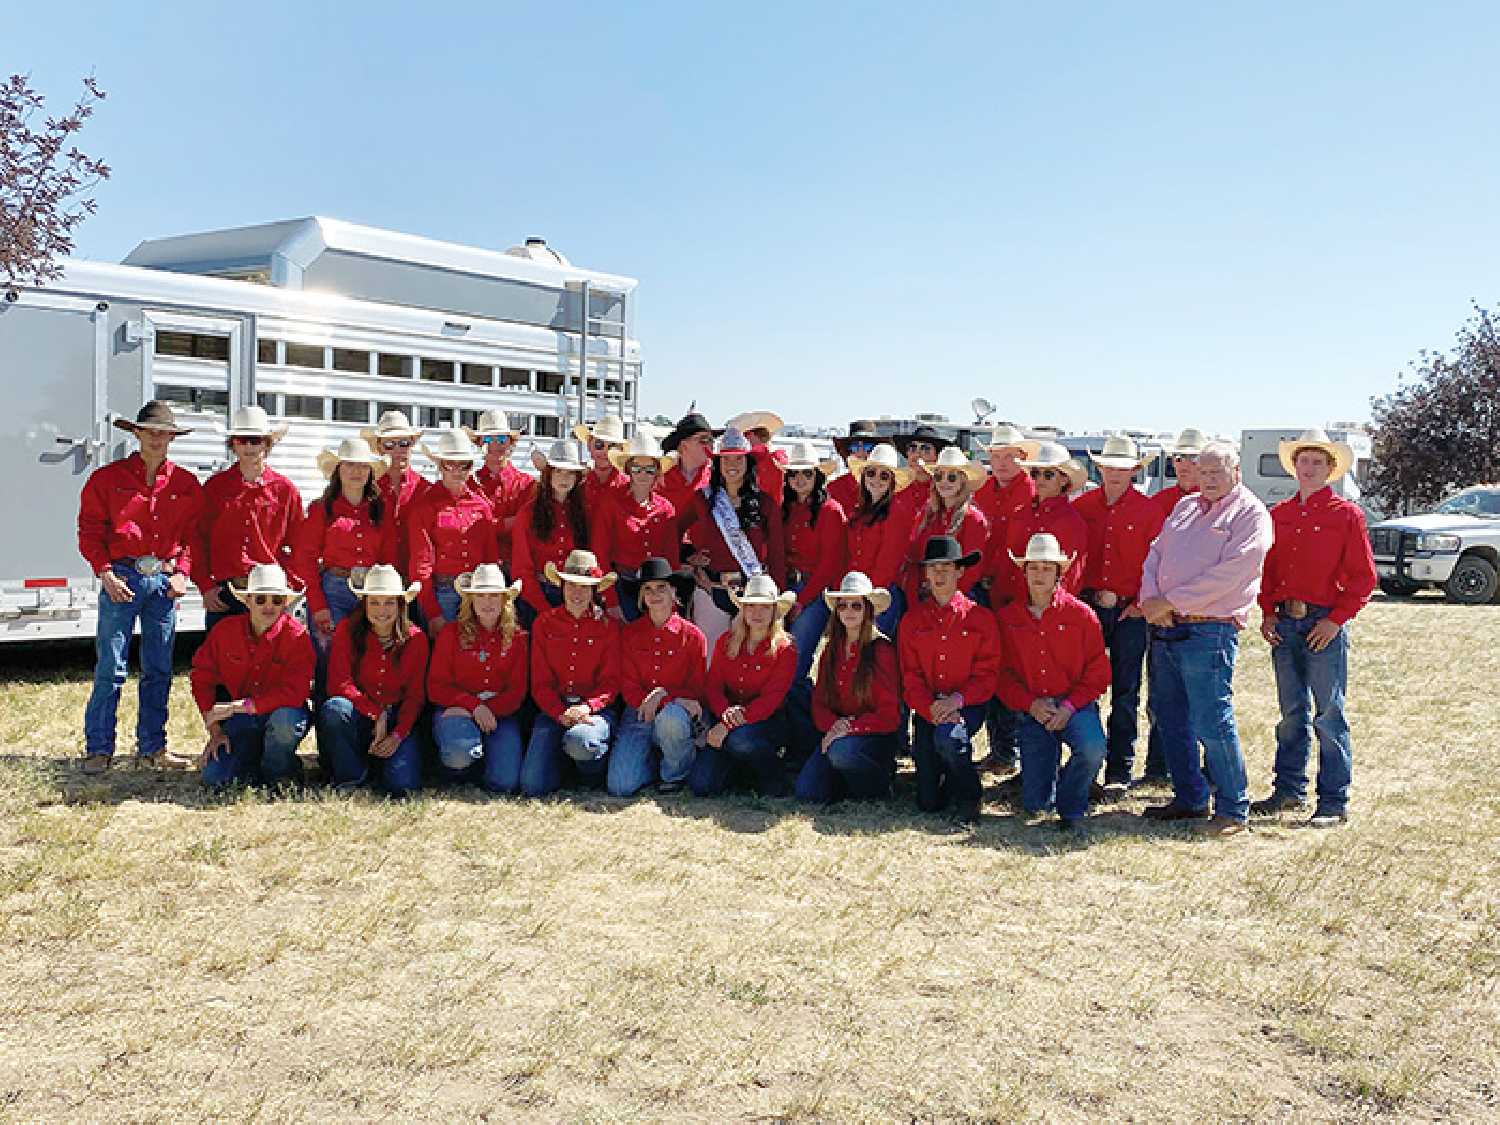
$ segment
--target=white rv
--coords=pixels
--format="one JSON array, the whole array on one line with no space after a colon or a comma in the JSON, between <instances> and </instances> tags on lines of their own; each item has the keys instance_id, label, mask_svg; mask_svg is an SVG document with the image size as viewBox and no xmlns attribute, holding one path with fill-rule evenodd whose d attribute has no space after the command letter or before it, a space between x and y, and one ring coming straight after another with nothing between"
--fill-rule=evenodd
<instances>
[{"instance_id":1,"label":"white rv","mask_svg":"<svg viewBox=\"0 0 1500 1125\"><path fill-rule=\"evenodd\" d=\"M0 523L9 532L0 564L0 641L93 635L98 589L75 544L78 497L88 473L134 448L128 436L110 424L155 397L168 401L194 433L173 442L172 459L204 477L229 464L223 434L229 410L256 401L291 427L270 461L311 499L323 489L315 454L371 424L384 409L402 409L425 428L472 423L483 408L503 408L534 441L551 441L578 419L617 413L634 424L642 356L633 332L635 280L578 268L536 239L501 253L318 218L308 218L144 242L120 265L67 261L63 278L41 289L13 288L0 299L0 380L11 400ZM201 607L195 596L182 606L180 629L201 628ZM526 465L530 444L524 439L516 463ZM419 453L413 466L431 471Z\"/></svg>"},{"instance_id":2,"label":"white rv","mask_svg":"<svg viewBox=\"0 0 1500 1125\"><path fill-rule=\"evenodd\" d=\"M1281 429L1247 429L1242 432L1240 444L1241 472L1243 483L1268 507L1297 494L1296 479L1282 467L1279 455L1279 443L1298 438L1306 427L1289 427ZM1326 431L1331 441L1348 443L1356 458L1350 472L1331 486L1336 494L1360 504L1371 516L1362 488L1368 484L1372 463L1372 443L1369 435L1362 430L1350 428L1331 428Z\"/></svg>"}]
</instances>

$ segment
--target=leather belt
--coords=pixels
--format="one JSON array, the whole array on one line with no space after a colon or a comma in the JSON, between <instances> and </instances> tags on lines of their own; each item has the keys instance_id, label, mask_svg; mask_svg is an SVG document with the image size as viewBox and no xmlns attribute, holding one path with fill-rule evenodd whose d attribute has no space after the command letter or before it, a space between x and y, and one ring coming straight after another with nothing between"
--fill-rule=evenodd
<instances>
[{"instance_id":1,"label":"leather belt","mask_svg":"<svg viewBox=\"0 0 1500 1125\"><path fill-rule=\"evenodd\" d=\"M1105 609L1125 608L1135 599L1131 596L1122 596L1108 590L1096 590L1091 592L1090 600L1093 605Z\"/></svg>"},{"instance_id":2,"label":"leather belt","mask_svg":"<svg viewBox=\"0 0 1500 1125\"><path fill-rule=\"evenodd\" d=\"M1205 623L1228 624L1232 625L1236 624L1235 619L1231 617L1188 614L1174 614L1174 621L1180 624L1194 624Z\"/></svg>"},{"instance_id":3,"label":"leather belt","mask_svg":"<svg viewBox=\"0 0 1500 1125\"><path fill-rule=\"evenodd\" d=\"M335 566L324 566L324 572L347 580L354 579L362 584L366 578L369 567L359 567L351 568Z\"/></svg>"},{"instance_id":4,"label":"leather belt","mask_svg":"<svg viewBox=\"0 0 1500 1125\"><path fill-rule=\"evenodd\" d=\"M138 556L112 560L111 565L123 566L134 570L143 577L149 577L159 574L174 574L176 570L174 560L164 560L154 555Z\"/></svg>"},{"instance_id":5,"label":"leather belt","mask_svg":"<svg viewBox=\"0 0 1500 1125\"><path fill-rule=\"evenodd\" d=\"M430 578L434 584L441 584L452 585L456 582L457 574L451 575L438 574L434 573Z\"/></svg>"},{"instance_id":6,"label":"leather belt","mask_svg":"<svg viewBox=\"0 0 1500 1125\"><path fill-rule=\"evenodd\" d=\"M1314 611L1328 612L1329 608L1308 603L1300 599L1286 599L1276 605L1277 614L1293 620L1302 620Z\"/></svg>"}]
</instances>

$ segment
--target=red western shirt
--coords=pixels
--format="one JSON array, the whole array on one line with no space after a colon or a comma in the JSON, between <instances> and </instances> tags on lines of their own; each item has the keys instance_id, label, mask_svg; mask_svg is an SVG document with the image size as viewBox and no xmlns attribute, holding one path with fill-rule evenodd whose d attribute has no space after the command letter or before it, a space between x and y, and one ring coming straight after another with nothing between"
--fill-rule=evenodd
<instances>
[{"instance_id":1,"label":"red western shirt","mask_svg":"<svg viewBox=\"0 0 1500 1125\"><path fill-rule=\"evenodd\" d=\"M193 657L190 679L192 694L201 713L215 705L217 688L223 688L230 700L248 699L255 714L266 715L282 707L301 708L307 704L316 664L315 652L306 628L284 612L263 635L255 636L249 614L238 614L222 620L212 629Z\"/></svg>"},{"instance_id":2,"label":"red western shirt","mask_svg":"<svg viewBox=\"0 0 1500 1125\"><path fill-rule=\"evenodd\" d=\"M1184 491L1180 484L1174 484L1157 492L1150 497L1153 503L1157 505L1163 522L1170 516L1177 503L1188 495L1196 494L1197 488L1190 492Z\"/></svg>"},{"instance_id":3,"label":"red western shirt","mask_svg":"<svg viewBox=\"0 0 1500 1125\"><path fill-rule=\"evenodd\" d=\"M812 715L816 728L825 734L838 718L851 719L849 733L853 735L894 733L900 727L899 688L895 646L889 641L877 638L872 643L874 650L874 664L868 703L861 705L856 702L853 687L860 654L858 647L851 651L847 645L835 657L826 649L819 668L820 682L813 688ZM831 708L826 700L821 678L828 673L830 656L833 660L834 703Z\"/></svg>"},{"instance_id":4,"label":"red western shirt","mask_svg":"<svg viewBox=\"0 0 1500 1125\"><path fill-rule=\"evenodd\" d=\"M853 512L860 499L859 479L852 473L847 472L827 482L827 495L838 502L846 515Z\"/></svg>"},{"instance_id":5,"label":"red western shirt","mask_svg":"<svg viewBox=\"0 0 1500 1125\"><path fill-rule=\"evenodd\" d=\"M784 493L784 466L788 459L786 452L778 449L772 449L764 445L757 444L752 446L752 450L756 457L756 482L759 489L771 497L773 505L780 508Z\"/></svg>"},{"instance_id":6,"label":"red western shirt","mask_svg":"<svg viewBox=\"0 0 1500 1125\"><path fill-rule=\"evenodd\" d=\"M407 639L398 649L387 650L372 631L367 634L361 659L355 667L351 621L345 618L336 628L331 646L327 677L329 695L348 699L359 713L374 723L390 707L398 708L394 723L387 727L400 740L409 735L419 719L426 701L425 686L429 651L428 638L418 627L412 625Z\"/></svg>"},{"instance_id":7,"label":"red western shirt","mask_svg":"<svg viewBox=\"0 0 1500 1125\"><path fill-rule=\"evenodd\" d=\"M403 576L409 576L411 566L409 544L410 540L409 529L411 514L417 503L433 484L408 466L400 475L399 482L395 471L387 471L377 482L383 503L383 520L391 521L396 539L395 565Z\"/></svg>"},{"instance_id":8,"label":"red western shirt","mask_svg":"<svg viewBox=\"0 0 1500 1125\"><path fill-rule=\"evenodd\" d=\"M930 721L932 705L938 696L960 693L965 707L984 703L993 697L1000 658L998 628L993 614L958 591L945 606L923 597L902 620L898 635L902 690L907 705Z\"/></svg>"},{"instance_id":9,"label":"red western shirt","mask_svg":"<svg viewBox=\"0 0 1500 1125\"><path fill-rule=\"evenodd\" d=\"M661 557L676 565L680 555L680 539L677 527L676 509L668 499L654 492L642 506L628 490L614 496L600 506L590 517L590 547L605 570L635 572L649 557Z\"/></svg>"},{"instance_id":10,"label":"red western shirt","mask_svg":"<svg viewBox=\"0 0 1500 1125\"><path fill-rule=\"evenodd\" d=\"M1041 501L1035 500L1017 516L1007 521L1005 543L997 544L991 539L990 559L991 599L996 608L1011 600L1026 600L1026 587L1022 568L1015 563L1010 555L1024 556L1028 542L1033 534L1048 533L1056 537L1063 552L1074 557L1074 562L1063 577L1062 586L1071 592L1080 589L1088 543L1087 524L1064 495Z\"/></svg>"},{"instance_id":11,"label":"red western shirt","mask_svg":"<svg viewBox=\"0 0 1500 1125\"><path fill-rule=\"evenodd\" d=\"M461 627L457 622L444 626L434 643L427 679L429 700L438 708L458 707L471 712L484 703L499 718L519 711L527 693L529 653L528 638L524 630L516 629L507 648L498 629L486 630L476 624L474 641L466 647L462 644Z\"/></svg>"},{"instance_id":12,"label":"red western shirt","mask_svg":"<svg viewBox=\"0 0 1500 1125\"><path fill-rule=\"evenodd\" d=\"M333 502L333 514L329 517L321 497L310 504L294 545L293 568L305 588L309 611L314 613L328 608L321 586L321 571L328 567L355 568L396 562L396 529L394 520L383 510L380 524L372 523L369 502L352 505L340 494Z\"/></svg>"},{"instance_id":13,"label":"red western shirt","mask_svg":"<svg viewBox=\"0 0 1500 1125\"><path fill-rule=\"evenodd\" d=\"M574 617L563 605L543 611L534 623L531 645L532 697L542 712L557 720L572 703L565 701L571 698L588 706L591 712L599 713L615 699L620 687L620 645L619 630L615 622L592 610L580 618Z\"/></svg>"},{"instance_id":14,"label":"red western shirt","mask_svg":"<svg viewBox=\"0 0 1500 1125\"><path fill-rule=\"evenodd\" d=\"M893 500L884 519L871 523L857 508L846 522L846 564L849 570L865 572L875 586L890 588L899 583L911 530L912 511L905 505Z\"/></svg>"},{"instance_id":15,"label":"red western shirt","mask_svg":"<svg viewBox=\"0 0 1500 1125\"><path fill-rule=\"evenodd\" d=\"M175 570L190 575L192 568L191 542L201 509L201 485L190 471L165 460L159 465L153 482L145 480L145 462L138 452L98 469L90 475L81 495L78 519L78 548L96 576L108 568L112 560L153 555L174 566Z\"/></svg>"},{"instance_id":16,"label":"red western shirt","mask_svg":"<svg viewBox=\"0 0 1500 1125\"><path fill-rule=\"evenodd\" d=\"M429 620L442 615L435 592L434 575L456 576L470 571L482 562L493 562L497 559L496 526L491 506L481 493L470 486L457 498L444 485L429 487L412 512L409 524L409 541L412 572L408 579L421 582L420 603Z\"/></svg>"},{"instance_id":17,"label":"red western shirt","mask_svg":"<svg viewBox=\"0 0 1500 1125\"><path fill-rule=\"evenodd\" d=\"M534 496L537 484L536 480L513 466L508 459L497 474L485 464L473 476L474 483L491 503L497 523L498 559L508 575L513 566L513 539L515 523L521 510Z\"/></svg>"},{"instance_id":18,"label":"red western shirt","mask_svg":"<svg viewBox=\"0 0 1500 1125\"><path fill-rule=\"evenodd\" d=\"M622 472L611 467L603 475L591 466L584 474L582 483L585 512L592 526L601 508L606 505L629 487L629 478Z\"/></svg>"},{"instance_id":19,"label":"red western shirt","mask_svg":"<svg viewBox=\"0 0 1500 1125\"><path fill-rule=\"evenodd\" d=\"M202 489L202 514L192 555L194 583L204 592L217 583L245 576L257 564L278 564L291 571L291 550L304 513L300 495L290 480L269 468L255 481L246 481L237 465L211 476Z\"/></svg>"},{"instance_id":20,"label":"red western shirt","mask_svg":"<svg viewBox=\"0 0 1500 1125\"><path fill-rule=\"evenodd\" d=\"M1087 532L1087 546L1081 581L1081 589L1112 592L1122 598L1135 598L1139 594L1142 568L1151 545L1159 532L1165 517L1156 502L1131 485L1113 505L1106 504L1103 487L1088 491L1073 501L1073 509L1083 518Z\"/></svg>"},{"instance_id":21,"label":"red western shirt","mask_svg":"<svg viewBox=\"0 0 1500 1125\"><path fill-rule=\"evenodd\" d=\"M763 495L761 507L763 524L745 531L745 536L764 569L780 587L785 586L785 560L784 533L779 508L767 502ZM718 572L743 572L743 567L731 552L713 516L706 492L699 492L694 499L695 521L689 529L696 547L709 555L708 567Z\"/></svg>"},{"instance_id":22,"label":"red western shirt","mask_svg":"<svg viewBox=\"0 0 1500 1125\"><path fill-rule=\"evenodd\" d=\"M797 652L795 643L788 635L782 647L774 655L770 651L768 638L752 649L747 642L736 657L729 657L728 650L733 631L722 634L717 642L707 676L706 701L710 711L720 719L729 706L743 706L746 723L763 722L782 709L796 671Z\"/></svg>"},{"instance_id":23,"label":"red western shirt","mask_svg":"<svg viewBox=\"0 0 1500 1125\"><path fill-rule=\"evenodd\" d=\"M915 604L924 579L922 561L927 541L934 536L955 534L950 529L951 513L944 512L933 514L925 507L917 513L910 536L904 565L902 582L908 605ZM988 519L975 504L969 503L966 507L955 536L959 541L963 553L979 552L982 560L986 550L990 532ZM978 582L982 574L977 565L960 582L961 587L968 588Z\"/></svg>"},{"instance_id":24,"label":"red western shirt","mask_svg":"<svg viewBox=\"0 0 1500 1125\"><path fill-rule=\"evenodd\" d=\"M1076 711L1099 698L1111 683L1111 667L1099 623L1090 607L1059 587L1040 619L1033 617L1026 601L1016 601L995 612L1001 627L1003 658L998 681L998 696L1007 707L1024 712L1040 697L1064 700Z\"/></svg>"},{"instance_id":25,"label":"red western shirt","mask_svg":"<svg viewBox=\"0 0 1500 1125\"><path fill-rule=\"evenodd\" d=\"M679 529L685 533L697 517L695 498L700 491L707 488L711 480L712 464L711 459L703 464L695 475L690 478L685 475L680 465L674 465L669 471L658 478L655 490L671 502L676 511Z\"/></svg>"},{"instance_id":26,"label":"red western shirt","mask_svg":"<svg viewBox=\"0 0 1500 1125\"><path fill-rule=\"evenodd\" d=\"M800 611L828 589L837 587L846 571L846 521L843 507L830 496L820 506L816 523L811 523L809 505L798 500L784 510L784 534L787 570L799 572L803 584L795 605Z\"/></svg>"},{"instance_id":27,"label":"red western shirt","mask_svg":"<svg viewBox=\"0 0 1500 1125\"><path fill-rule=\"evenodd\" d=\"M538 495L526 504L517 515L514 531L512 580L518 577L524 581L520 597L539 613L551 608L542 591L545 564L550 561L560 571L570 552L577 546L567 508L551 497L544 499ZM550 536L546 541L539 541L533 528L534 508L540 502L547 502L552 508L553 524Z\"/></svg>"},{"instance_id":28,"label":"red western shirt","mask_svg":"<svg viewBox=\"0 0 1500 1125\"><path fill-rule=\"evenodd\" d=\"M1003 485L991 474L975 493L974 500L990 521L992 530L1026 509L1035 497L1035 484L1023 469Z\"/></svg>"},{"instance_id":29,"label":"red western shirt","mask_svg":"<svg viewBox=\"0 0 1500 1125\"><path fill-rule=\"evenodd\" d=\"M1365 606L1378 581L1363 512L1356 504L1334 495L1326 485L1303 502L1298 494L1271 508L1274 541L1265 559L1259 601L1263 613L1273 614L1277 604L1290 598L1330 608L1329 619L1342 626Z\"/></svg>"},{"instance_id":30,"label":"red western shirt","mask_svg":"<svg viewBox=\"0 0 1500 1125\"><path fill-rule=\"evenodd\" d=\"M646 613L623 627L621 634L622 658L622 697L629 707L639 709L645 697L658 687L667 692L666 702L676 699L689 699L704 703L707 659L706 638L697 627L674 612L663 625L657 627Z\"/></svg>"}]
</instances>

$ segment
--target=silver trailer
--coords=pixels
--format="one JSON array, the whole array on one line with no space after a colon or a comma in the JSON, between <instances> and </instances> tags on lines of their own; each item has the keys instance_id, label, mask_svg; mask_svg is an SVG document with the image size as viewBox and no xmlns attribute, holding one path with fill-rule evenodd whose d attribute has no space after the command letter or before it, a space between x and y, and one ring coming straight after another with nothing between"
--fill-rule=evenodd
<instances>
[{"instance_id":1,"label":"silver trailer","mask_svg":"<svg viewBox=\"0 0 1500 1125\"><path fill-rule=\"evenodd\" d=\"M315 217L144 242L120 265L68 260L63 278L43 289L13 288L0 299L0 384L12 400L6 415L18 429L5 444L6 486L0 496L0 524L10 531L0 567L0 642L94 635L98 585L76 548L76 515L81 487L91 471L130 452L134 444L111 420L134 415L149 398L168 400L194 433L175 440L171 459L205 477L229 464L223 431L232 408L257 402L291 427L269 462L311 499L324 488L314 456L372 423L385 409L401 409L426 428L474 423L481 409L503 408L525 433L516 464L528 468L531 444L550 442L577 421L619 412L631 428L636 420L642 355L633 333L635 280L578 268L536 239L501 253ZM181 607L180 629L202 628L202 607L194 594ZM418 453L413 466L430 473L432 466Z\"/></svg>"}]
</instances>

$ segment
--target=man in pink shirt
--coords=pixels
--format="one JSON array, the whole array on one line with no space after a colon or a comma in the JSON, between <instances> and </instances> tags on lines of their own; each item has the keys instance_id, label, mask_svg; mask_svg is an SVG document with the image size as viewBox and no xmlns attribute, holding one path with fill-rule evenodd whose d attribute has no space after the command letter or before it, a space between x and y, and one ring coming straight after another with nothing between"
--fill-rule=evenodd
<instances>
[{"instance_id":1,"label":"man in pink shirt","mask_svg":"<svg viewBox=\"0 0 1500 1125\"><path fill-rule=\"evenodd\" d=\"M1198 832L1217 838L1244 832L1249 813L1248 782L1232 706L1232 676L1238 648L1238 631L1244 627L1259 592L1263 562L1272 542L1272 522L1264 505L1240 482L1238 453L1230 442L1208 442L1198 456L1200 490L1194 502L1179 502L1151 547L1144 564L1138 605L1151 627L1150 682L1153 721L1158 724L1175 794L1170 803L1144 809L1145 818L1164 821L1195 820ZM1204 747L1201 767L1198 746Z\"/></svg>"}]
</instances>

